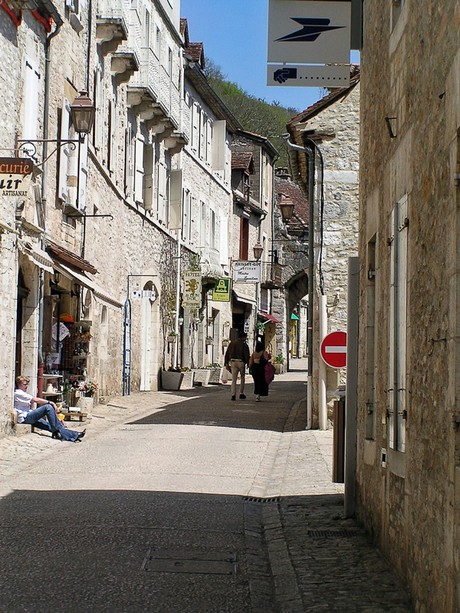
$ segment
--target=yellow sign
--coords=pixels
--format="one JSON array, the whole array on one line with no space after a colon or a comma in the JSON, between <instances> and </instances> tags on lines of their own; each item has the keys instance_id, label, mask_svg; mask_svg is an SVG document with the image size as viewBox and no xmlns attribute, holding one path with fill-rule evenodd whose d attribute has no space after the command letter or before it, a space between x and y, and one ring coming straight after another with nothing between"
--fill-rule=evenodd
<instances>
[{"instance_id":1,"label":"yellow sign","mask_svg":"<svg viewBox=\"0 0 460 613\"><path fill-rule=\"evenodd\" d=\"M183 307L192 308L201 308L202 298L201 271L184 271L184 284L183 299L182 303Z\"/></svg>"},{"instance_id":2,"label":"yellow sign","mask_svg":"<svg viewBox=\"0 0 460 613\"><path fill-rule=\"evenodd\" d=\"M218 280L213 290L212 296L212 300L216 301L225 302L230 302L230 279L224 278Z\"/></svg>"}]
</instances>

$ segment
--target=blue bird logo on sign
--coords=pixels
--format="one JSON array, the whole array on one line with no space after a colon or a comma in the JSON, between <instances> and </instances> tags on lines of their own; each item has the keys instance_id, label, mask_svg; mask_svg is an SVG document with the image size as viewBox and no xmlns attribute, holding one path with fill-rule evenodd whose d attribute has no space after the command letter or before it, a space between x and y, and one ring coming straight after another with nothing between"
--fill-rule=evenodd
<instances>
[{"instance_id":1,"label":"blue bird logo on sign","mask_svg":"<svg viewBox=\"0 0 460 613\"><path fill-rule=\"evenodd\" d=\"M319 37L321 33L332 30L344 28L346 26L329 26L330 19L326 18L309 18L299 17L297 18L290 18L294 21L302 25L302 29L296 31L277 39L277 41L298 42L314 41Z\"/></svg>"}]
</instances>

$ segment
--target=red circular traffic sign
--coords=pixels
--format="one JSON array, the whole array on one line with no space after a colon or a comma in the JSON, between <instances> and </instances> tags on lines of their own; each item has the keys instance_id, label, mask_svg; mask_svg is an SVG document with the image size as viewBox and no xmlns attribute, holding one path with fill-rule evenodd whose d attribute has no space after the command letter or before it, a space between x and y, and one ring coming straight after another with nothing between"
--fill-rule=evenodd
<instances>
[{"instance_id":1,"label":"red circular traffic sign","mask_svg":"<svg viewBox=\"0 0 460 613\"><path fill-rule=\"evenodd\" d=\"M340 331L335 331L325 336L321 344L321 355L325 363L332 368L342 368L346 366L347 338L347 333Z\"/></svg>"}]
</instances>

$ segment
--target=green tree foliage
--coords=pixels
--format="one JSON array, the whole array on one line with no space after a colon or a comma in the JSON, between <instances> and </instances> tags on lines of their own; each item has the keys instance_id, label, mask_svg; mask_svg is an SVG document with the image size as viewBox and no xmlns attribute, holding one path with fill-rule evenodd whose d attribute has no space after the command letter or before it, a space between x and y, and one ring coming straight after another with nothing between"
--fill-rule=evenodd
<instances>
[{"instance_id":1,"label":"green tree foliage","mask_svg":"<svg viewBox=\"0 0 460 613\"><path fill-rule=\"evenodd\" d=\"M236 84L227 80L219 67L211 60L207 58L205 72L208 81L227 107L238 120L245 130L261 135L269 139L278 152L280 156L276 163L277 167L288 166L287 151L286 143L281 135L286 133L286 125L292 117L298 113L297 109L283 107L277 102L271 104L262 99L257 98L249 94Z\"/></svg>"}]
</instances>

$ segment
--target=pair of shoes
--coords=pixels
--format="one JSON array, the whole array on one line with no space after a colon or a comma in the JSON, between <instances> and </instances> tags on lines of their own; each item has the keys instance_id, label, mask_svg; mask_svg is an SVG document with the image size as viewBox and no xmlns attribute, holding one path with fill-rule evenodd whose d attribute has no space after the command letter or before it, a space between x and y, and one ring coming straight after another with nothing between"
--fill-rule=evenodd
<instances>
[{"instance_id":1,"label":"pair of shoes","mask_svg":"<svg viewBox=\"0 0 460 613\"><path fill-rule=\"evenodd\" d=\"M241 399L246 399L246 395L244 394L240 394L239 397Z\"/></svg>"},{"instance_id":2,"label":"pair of shoes","mask_svg":"<svg viewBox=\"0 0 460 613\"><path fill-rule=\"evenodd\" d=\"M78 434L77 441L81 441L81 439L85 436L86 432L86 429L83 430L83 431Z\"/></svg>"},{"instance_id":3,"label":"pair of shoes","mask_svg":"<svg viewBox=\"0 0 460 613\"><path fill-rule=\"evenodd\" d=\"M232 401L236 401L236 397L234 394L231 398Z\"/></svg>"},{"instance_id":4,"label":"pair of shoes","mask_svg":"<svg viewBox=\"0 0 460 613\"><path fill-rule=\"evenodd\" d=\"M260 396L257 396L256 398L256 402L260 402L261 400Z\"/></svg>"},{"instance_id":5,"label":"pair of shoes","mask_svg":"<svg viewBox=\"0 0 460 613\"><path fill-rule=\"evenodd\" d=\"M58 430L56 430L52 432L51 438L54 439L60 440L61 438Z\"/></svg>"}]
</instances>

